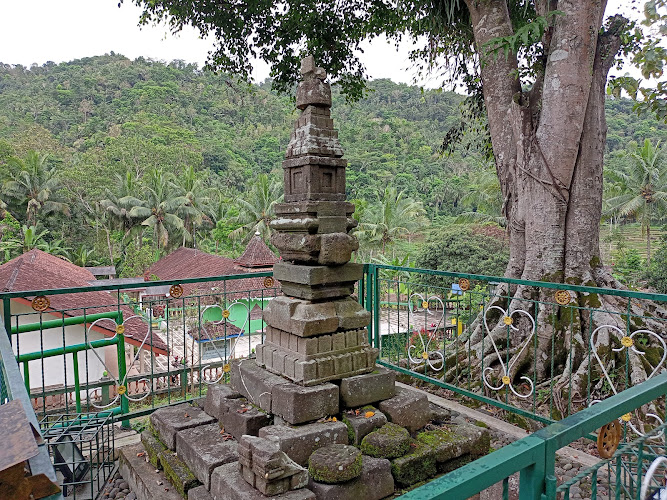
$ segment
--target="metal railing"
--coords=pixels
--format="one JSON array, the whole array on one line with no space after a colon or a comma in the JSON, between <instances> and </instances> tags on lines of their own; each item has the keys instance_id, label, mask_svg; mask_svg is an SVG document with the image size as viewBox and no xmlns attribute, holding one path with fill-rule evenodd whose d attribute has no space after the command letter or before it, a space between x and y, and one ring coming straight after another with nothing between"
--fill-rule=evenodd
<instances>
[{"instance_id":1,"label":"metal railing","mask_svg":"<svg viewBox=\"0 0 667 500\"><path fill-rule=\"evenodd\" d=\"M97 413L128 423L129 418L146 414L161 406L205 396L207 385L226 378L230 359L251 356L255 344L262 342L264 330L261 313L268 300L278 293L270 271L245 274L178 280L147 282L146 288L170 287L170 294L141 296L136 290L143 284L104 285L73 288L0 293L5 328L10 334L12 346L37 415ZM88 292L107 292L95 296L96 303L85 297ZM53 306L65 302L69 307Z\"/></svg>"},{"instance_id":2,"label":"metal railing","mask_svg":"<svg viewBox=\"0 0 667 500\"><path fill-rule=\"evenodd\" d=\"M477 275L369 264L361 288L362 301L372 315L368 340L380 350L380 364L482 403L510 412L515 422L529 430L536 427L530 421L545 425L562 419L654 376L667 367L667 295L558 283L530 281ZM626 417L633 433L639 434L664 422L664 397Z\"/></svg>"},{"instance_id":3,"label":"metal railing","mask_svg":"<svg viewBox=\"0 0 667 500\"><path fill-rule=\"evenodd\" d=\"M379 365L447 390L451 396L468 398L505 411L508 419L529 429L549 426L533 435L467 466L419 489L428 498L463 498L503 480L519 472L522 498L555 498L557 484L552 480L554 451L622 415L625 443L651 435L665 420L664 370L666 357L667 295L495 277L369 264L356 290L360 301L371 313L368 342L380 349ZM23 371L23 382L30 390L31 405L39 415L88 413L125 422L163 406L202 397L209 384L226 380L229 359L252 356L254 345L263 341L264 327L260 314L268 301L280 292L268 271L239 275L152 282L149 287L197 287L164 296L132 296L138 284L89 286L77 288L0 293L5 327L11 339L13 352ZM88 292L107 292L105 303L86 303L57 308L58 296L84 294ZM36 296L51 298L51 306L40 311L28 307ZM483 484L470 478L481 470L485 466ZM558 425L567 425L575 429L567 432ZM567 496L564 485L558 491Z\"/></svg>"},{"instance_id":4,"label":"metal railing","mask_svg":"<svg viewBox=\"0 0 667 500\"><path fill-rule=\"evenodd\" d=\"M405 500L441 500L470 498L498 483L502 484L502 499L507 500L510 495L509 477L519 473L518 491L512 494L522 500L554 500L559 494L566 498L574 482L570 481L558 487L555 472L556 452L576 440L585 437L598 428L664 395L667 390L667 373L662 373L649 380L626 390L598 404L581 411L430 482L400 497ZM611 472L613 491L614 498L640 499L639 492L647 465L645 460L634 461L634 466L622 460L623 454L627 455L634 445L630 444L618 450L611 460L615 467ZM661 426L645 439L660 437L662 453L664 454L664 436L661 431L665 426ZM601 470L609 461L601 461L594 470ZM600 498L593 488L591 499ZM576 478L578 482L583 477L583 473ZM597 484L597 476L593 484Z\"/></svg>"}]
</instances>

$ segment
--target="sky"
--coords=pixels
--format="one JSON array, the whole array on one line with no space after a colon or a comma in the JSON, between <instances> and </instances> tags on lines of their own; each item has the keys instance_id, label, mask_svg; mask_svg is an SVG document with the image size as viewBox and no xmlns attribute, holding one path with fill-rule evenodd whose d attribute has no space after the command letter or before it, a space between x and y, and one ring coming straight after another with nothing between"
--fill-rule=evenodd
<instances>
[{"instance_id":1,"label":"sky","mask_svg":"<svg viewBox=\"0 0 667 500\"><path fill-rule=\"evenodd\" d=\"M7 64L20 64L28 67L34 63L41 65L48 61L59 63L79 58L105 54L112 51L132 59L142 56L168 62L177 58L203 67L208 51L214 46L211 41L199 38L196 30L189 28L177 35L171 35L166 25L138 27L138 20L142 9L126 0L119 9L117 0L1 0L0 5L0 17L3 21L0 31L0 62ZM413 84L413 75L408 58L410 43L403 43L397 53L393 45L381 38L363 45L364 53L361 58L371 78L389 78L396 82ZM269 74L269 66L259 60L254 66L253 79L262 82ZM609 0L607 13L612 14L627 8L633 0ZM439 86L439 79L417 80L417 84L430 88Z\"/></svg>"}]
</instances>

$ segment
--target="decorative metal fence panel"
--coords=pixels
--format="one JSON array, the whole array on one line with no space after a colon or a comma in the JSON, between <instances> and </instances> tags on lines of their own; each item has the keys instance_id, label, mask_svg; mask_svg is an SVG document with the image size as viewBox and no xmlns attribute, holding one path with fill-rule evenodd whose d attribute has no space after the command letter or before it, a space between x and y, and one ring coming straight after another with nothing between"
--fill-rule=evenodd
<instances>
[{"instance_id":1,"label":"decorative metal fence panel","mask_svg":"<svg viewBox=\"0 0 667 500\"><path fill-rule=\"evenodd\" d=\"M96 412L126 417L149 413L157 407L204 396L208 384L219 382L227 375L230 359L252 356L255 345L262 341L264 332L262 310L280 292L269 271L248 274L148 283L140 288L138 284L107 285L78 288L2 293L4 322L34 408L38 415Z\"/></svg>"},{"instance_id":2,"label":"decorative metal fence panel","mask_svg":"<svg viewBox=\"0 0 667 500\"><path fill-rule=\"evenodd\" d=\"M372 343L380 349L380 363L494 407L509 411L523 418L547 424L564 418L657 375L667 367L667 295L544 282L540 282L368 264L362 300L373 314L369 334ZM664 397L623 416L633 434L640 435L664 422Z\"/></svg>"}]
</instances>

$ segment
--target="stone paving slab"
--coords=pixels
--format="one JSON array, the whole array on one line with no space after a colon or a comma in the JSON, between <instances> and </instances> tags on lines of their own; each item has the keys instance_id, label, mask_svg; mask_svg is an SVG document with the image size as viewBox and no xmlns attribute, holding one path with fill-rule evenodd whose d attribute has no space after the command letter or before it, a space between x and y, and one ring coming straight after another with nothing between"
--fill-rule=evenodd
<instances>
[{"instance_id":1,"label":"stone paving slab","mask_svg":"<svg viewBox=\"0 0 667 500\"><path fill-rule=\"evenodd\" d=\"M325 422L302 425L297 427L283 426L271 426L260 429L259 436L277 441L281 450L287 454L290 458L300 465L305 467L312 452L321 447L331 444L348 444L348 436L347 427L343 422Z\"/></svg>"},{"instance_id":2,"label":"stone paving slab","mask_svg":"<svg viewBox=\"0 0 667 500\"><path fill-rule=\"evenodd\" d=\"M389 460L362 456L362 472L359 478L340 484L328 484L316 482L310 479L308 487L314 492L318 500L379 500L394 494L394 481L391 473Z\"/></svg>"},{"instance_id":3,"label":"stone paving slab","mask_svg":"<svg viewBox=\"0 0 667 500\"><path fill-rule=\"evenodd\" d=\"M275 500L316 500L315 494L307 488L303 488L289 491L285 493L270 497L265 496L245 481L240 473L238 463L229 463L216 468L213 473L211 481L211 495L214 500L265 500L268 498Z\"/></svg>"},{"instance_id":4,"label":"stone paving slab","mask_svg":"<svg viewBox=\"0 0 667 500\"><path fill-rule=\"evenodd\" d=\"M176 450L176 434L178 431L215 422L214 418L207 414L202 409L191 406L187 403L183 403L177 405L160 408L152 413L150 417L150 422L163 443L171 450Z\"/></svg>"},{"instance_id":5,"label":"stone paving slab","mask_svg":"<svg viewBox=\"0 0 667 500\"><path fill-rule=\"evenodd\" d=\"M179 456L192 471L197 478L208 489L210 485L211 474L215 468L226 463L233 462L238 459L237 450L237 442L233 440L226 440L220 433L220 428L214 423L180 431L176 434L176 446Z\"/></svg>"},{"instance_id":6,"label":"stone paving slab","mask_svg":"<svg viewBox=\"0 0 667 500\"><path fill-rule=\"evenodd\" d=\"M162 471L157 472L154 466L146 461L143 445L139 443L119 449L119 462L120 472L122 476L128 483L131 489L136 495L138 500L182 500L181 496L169 482Z\"/></svg>"}]
</instances>

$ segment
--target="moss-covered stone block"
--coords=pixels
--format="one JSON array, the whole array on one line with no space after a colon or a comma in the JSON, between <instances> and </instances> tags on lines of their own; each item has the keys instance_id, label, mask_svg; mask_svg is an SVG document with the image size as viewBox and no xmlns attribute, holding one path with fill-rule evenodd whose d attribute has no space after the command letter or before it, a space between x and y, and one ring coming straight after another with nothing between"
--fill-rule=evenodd
<instances>
[{"instance_id":1,"label":"moss-covered stone block","mask_svg":"<svg viewBox=\"0 0 667 500\"><path fill-rule=\"evenodd\" d=\"M357 415L352 412L343 415L342 420L348 427L348 435L350 443L356 446L359 446L364 437L374 430L379 428L386 424L387 420L385 416L375 408L371 406L366 406L359 409L359 414Z\"/></svg>"},{"instance_id":2,"label":"moss-covered stone block","mask_svg":"<svg viewBox=\"0 0 667 500\"><path fill-rule=\"evenodd\" d=\"M316 481L329 484L334 484L346 482L356 478L360 476L362 471L362 455L360 451L353 446L340 444L334 444L317 450L310 456L308 470L311 477Z\"/></svg>"},{"instance_id":3,"label":"moss-covered stone block","mask_svg":"<svg viewBox=\"0 0 667 500\"><path fill-rule=\"evenodd\" d=\"M401 457L394 459L391 463L391 471L395 481L401 486L405 487L425 480L436 475L437 471L436 451L431 446L421 442L416 442L411 444L409 453Z\"/></svg>"},{"instance_id":4,"label":"moss-covered stone block","mask_svg":"<svg viewBox=\"0 0 667 500\"><path fill-rule=\"evenodd\" d=\"M439 463L448 462L464 455L470 455L473 457L477 457L487 454L490 446L490 436L488 430L472 425L461 424L448 429L443 428L422 432L417 435L417 441L430 446L434 449L436 460Z\"/></svg>"},{"instance_id":5,"label":"moss-covered stone block","mask_svg":"<svg viewBox=\"0 0 667 500\"><path fill-rule=\"evenodd\" d=\"M162 468L159 458L160 453L167 450L166 445L159 440L153 433L148 430L146 430L141 433L141 440L150 462L157 470Z\"/></svg>"},{"instance_id":6,"label":"moss-covered stone block","mask_svg":"<svg viewBox=\"0 0 667 500\"><path fill-rule=\"evenodd\" d=\"M406 429L398 425L391 423L387 423L380 428L370 433L364 437L361 443L361 450L363 454L378 458L384 458L391 459L400 457L408 453L410 446L410 435Z\"/></svg>"},{"instance_id":7,"label":"moss-covered stone block","mask_svg":"<svg viewBox=\"0 0 667 500\"><path fill-rule=\"evenodd\" d=\"M183 461L173 452L169 450L164 450L159 456L165 475L169 481L180 495L187 499L187 491L202 484L199 481Z\"/></svg>"}]
</instances>

